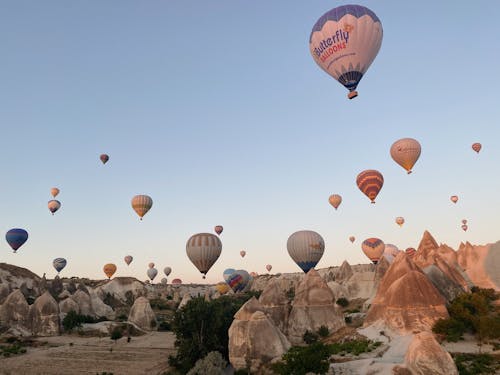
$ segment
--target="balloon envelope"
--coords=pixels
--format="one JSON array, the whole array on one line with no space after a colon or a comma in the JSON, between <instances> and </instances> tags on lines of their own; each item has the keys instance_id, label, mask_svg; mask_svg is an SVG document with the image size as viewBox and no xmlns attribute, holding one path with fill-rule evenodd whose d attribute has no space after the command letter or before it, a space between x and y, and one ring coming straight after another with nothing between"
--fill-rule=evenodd
<instances>
[{"instance_id":1,"label":"balloon envelope","mask_svg":"<svg viewBox=\"0 0 500 375\"><path fill-rule=\"evenodd\" d=\"M109 156L106 154L101 154L100 157L101 162L104 164L106 164L109 159Z\"/></svg>"},{"instance_id":2,"label":"balloon envelope","mask_svg":"<svg viewBox=\"0 0 500 375\"><path fill-rule=\"evenodd\" d=\"M186 252L188 257L200 272L205 276L206 274L220 256L222 249L222 243L218 237L209 233L200 233L194 235L189 238L186 244Z\"/></svg>"},{"instance_id":3,"label":"balloon envelope","mask_svg":"<svg viewBox=\"0 0 500 375\"><path fill-rule=\"evenodd\" d=\"M364 240L362 244L362 250L365 254L373 263L373 264L377 264L385 249L385 244L381 239L375 238L369 238Z\"/></svg>"},{"instance_id":4,"label":"balloon envelope","mask_svg":"<svg viewBox=\"0 0 500 375\"><path fill-rule=\"evenodd\" d=\"M106 275L108 278L109 279L112 277L115 272L116 272L117 268L115 264L110 263L105 265L104 264L103 270Z\"/></svg>"},{"instance_id":5,"label":"balloon envelope","mask_svg":"<svg viewBox=\"0 0 500 375\"><path fill-rule=\"evenodd\" d=\"M132 207L136 213L137 213L140 218L141 221L143 217L149 210L150 210L153 204L152 198L146 195L137 195L132 198L132 199L131 203Z\"/></svg>"},{"instance_id":6,"label":"balloon envelope","mask_svg":"<svg viewBox=\"0 0 500 375\"><path fill-rule=\"evenodd\" d=\"M168 266L164 268L164 274L167 276L169 276L172 270L170 266L169 268Z\"/></svg>"},{"instance_id":7,"label":"balloon envelope","mask_svg":"<svg viewBox=\"0 0 500 375\"><path fill-rule=\"evenodd\" d=\"M60 190L58 188L54 187L52 188L51 189L51 194L54 198L59 194Z\"/></svg>"},{"instance_id":8,"label":"balloon envelope","mask_svg":"<svg viewBox=\"0 0 500 375\"><path fill-rule=\"evenodd\" d=\"M67 263L66 259L62 258L57 258L53 260L53 266L56 270L58 273L63 269L64 269Z\"/></svg>"},{"instance_id":9,"label":"balloon envelope","mask_svg":"<svg viewBox=\"0 0 500 375\"><path fill-rule=\"evenodd\" d=\"M384 257L391 263L397 255L398 255L399 251L398 247L392 244L385 244L385 248L383 254Z\"/></svg>"},{"instance_id":10,"label":"balloon envelope","mask_svg":"<svg viewBox=\"0 0 500 375\"><path fill-rule=\"evenodd\" d=\"M287 249L290 256L301 269L306 273L311 269L315 267L323 255L325 247L325 243L322 237L316 232L308 230L301 230L303 231L298 231L289 236L287 243Z\"/></svg>"},{"instance_id":11,"label":"balloon envelope","mask_svg":"<svg viewBox=\"0 0 500 375\"><path fill-rule=\"evenodd\" d=\"M420 156L421 152L421 147L420 143L416 140L411 138L403 138L393 143L390 150L390 154L394 161L404 168L408 174L410 174L414 165Z\"/></svg>"},{"instance_id":12,"label":"balloon envelope","mask_svg":"<svg viewBox=\"0 0 500 375\"><path fill-rule=\"evenodd\" d=\"M222 295L226 294L230 289L230 286L225 282L220 282L215 285L215 289Z\"/></svg>"},{"instance_id":13,"label":"balloon envelope","mask_svg":"<svg viewBox=\"0 0 500 375\"><path fill-rule=\"evenodd\" d=\"M14 251L15 252L27 241L28 237L28 233L26 230L19 228L14 228L9 230L6 234L6 240L11 247Z\"/></svg>"},{"instance_id":14,"label":"balloon envelope","mask_svg":"<svg viewBox=\"0 0 500 375\"><path fill-rule=\"evenodd\" d=\"M160 281L162 285L167 285L168 282L167 278L162 278L161 281Z\"/></svg>"},{"instance_id":15,"label":"balloon envelope","mask_svg":"<svg viewBox=\"0 0 500 375\"><path fill-rule=\"evenodd\" d=\"M475 152L479 153L482 147L481 143L474 143L472 144L472 148Z\"/></svg>"},{"instance_id":16,"label":"balloon envelope","mask_svg":"<svg viewBox=\"0 0 500 375\"><path fill-rule=\"evenodd\" d=\"M350 236L349 239L352 244L355 240L355 237L354 236Z\"/></svg>"},{"instance_id":17,"label":"balloon envelope","mask_svg":"<svg viewBox=\"0 0 500 375\"><path fill-rule=\"evenodd\" d=\"M250 276L247 271L243 270L238 270L231 274L230 276L227 282L227 283L235 293L239 291L243 291L248 284L250 280Z\"/></svg>"},{"instance_id":18,"label":"balloon envelope","mask_svg":"<svg viewBox=\"0 0 500 375\"><path fill-rule=\"evenodd\" d=\"M50 200L48 203L48 207L49 211L53 214L61 207L61 203L57 200Z\"/></svg>"},{"instance_id":19,"label":"balloon envelope","mask_svg":"<svg viewBox=\"0 0 500 375\"><path fill-rule=\"evenodd\" d=\"M237 270L230 268L229 268L223 271L223 279L227 282L231 274L232 274Z\"/></svg>"},{"instance_id":20,"label":"balloon envelope","mask_svg":"<svg viewBox=\"0 0 500 375\"><path fill-rule=\"evenodd\" d=\"M458 196L454 195L450 197L450 198L453 203L457 203L458 200Z\"/></svg>"},{"instance_id":21,"label":"balloon envelope","mask_svg":"<svg viewBox=\"0 0 500 375\"><path fill-rule=\"evenodd\" d=\"M468 227L469 226L465 224L464 223L461 227L463 231L467 231Z\"/></svg>"},{"instance_id":22,"label":"balloon envelope","mask_svg":"<svg viewBox=\"0 0 500 375\"><path fill-rule=\"evenodd\" d=\"M155 264L156 263L151 262L148 264L148 268L154 268Z\"/></svg>"},{"instance_id":23,"label":"balloon envelope","mask_svg":"<svg viewBox=\"0 0 500 375\"><path fill-rule=\"evenodd\" d=\"M219 235L223 232L223 226L219 225L218 225L214 227L214 230L218 236Z\"/></svg>"},{"instance_id":24,"label":"balloon envelope","mask_svg":"<svg viewBox=\"0 0 500 375\"><path fill-rule=\"evenodd\" d=\"M266 269L269 273L271 271L272 267L272 265L271 264L267 264L266 267Z\"/></svg>"},{"instance_id":25,"label":"balloon envelope","mask_svg":"<svg viewBox=\"0 0 500 375\"><path fill-rule=\"evenodd\" d=\"M180 285L182 284L182 280L178 278L172 280L172 285Z\"/></svg>"},{"instance_id":26,"label":"balloon envelope","mask_svg":"<svg viewBox=\"0 0 500 375\"><path fill-rule=\"evenodd\" d=\"M400 227L404 224L405 220L403 217L396 217L395 221Z\"/></svg>"},{"instance_id":27,"label":"balloon envelope","mask_svg":"<svg viewBox=\"0 0 500 375\"><path fill-rule=\"evenodd\" d=\"M240 255L241 257L245 257L246 253L246 251L242 250L241 252L240 250Z\"/></svg>"},{"instance_id":28,"label":"balloon envelope","mask_svg":"<svg viewBox=\"0 0 500 375\"><path fill-rule=\"evenodd\" d=\"M467 224L468 221L466 219L462 219L461 223L462 221L462 224Z\"/></svg>"},{"instance_id":29,"label":"balloon envelope","mask_svg":"<svg viewBox=\"0 0 500 375\"><path fill-rule=\"evenodd\" d=\"M151 281L157 276L158 272L156 268L149 268L147 271L147 275Z\"/></svg>"},{"instance_id":30,"label":"balloon envelope","mask_svg":"<svg viewBox=\"0 0 500 375\"><path fill-rule=\"evenodd\" d=\"M331 194L329 198L329 203L337 210L342 201L342 197L340 195L336 194Z\"/></svg>"},{"instance_id":31,"label":"balloon envelope","mask_svg":"<svg viewBox=\"0 0 500 375\"><path fill-rule=\"evenodd\" d=\"M128 255L124 257L124 260L127 265L131 265L129 264L133 261L133 257L129 255Z\"/></svg>"},{"instance_id":32,"label":"balloon envelope","mask_svg":"<svg viewBox=\"0 0 500 375\"><path fill-rule=\"evenodd\" d=\"M381 22L374 12L364 6L356 5L342 5L327 12L320 17L312 29L309 42L310 51L314 60L324 71L335 79L350 91L348 98L351 99L357 96L356 88L361 79L375 58L381 46L383 33Z\"/></svg>"},{"instance_id":33,"label":"balloon envelope","mask_svg":"<svg viewBox=\"0 0 500 375\"><path fill-rule=\"evenodd\" d=\"M375 170L365 170L358 174L356 181L358 187L371 201L371 203L375 203L375 199L379 193L384 183L384 179L382 175L379 171Z\"/></svg>"}]
</instances>

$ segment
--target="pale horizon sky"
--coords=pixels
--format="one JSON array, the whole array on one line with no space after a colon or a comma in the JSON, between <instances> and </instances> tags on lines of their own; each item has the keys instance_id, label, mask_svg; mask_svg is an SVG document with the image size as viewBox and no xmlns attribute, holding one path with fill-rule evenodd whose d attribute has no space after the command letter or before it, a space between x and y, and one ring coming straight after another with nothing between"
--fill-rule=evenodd
<instances>
[{"instance_id":1,"label":"pale horizon sky","mask_svg":"<svg viewBox=\"0 0 500 375\"><path fill-rule=\"evenodd\" d=\"M273 264L272 273L300 271L286 251L287 236L301 229L317 230L326 241L326 251L317 268L339 265L345 260L352 264L369 262L359 247L366 237L377 237L402 249L417 246L426 228L440 242L457 249L461 241L482 245L500 240L498 231L500 136L498 94L500 75L497 71L500 2L482 1L478 3L371 1L357 2L372 9L382 21L384 36L379 54L358 86L359 97L348 101L347 90L318 67L309 53L308 41L312 26L323 13L345 3L334 1L184 1L20 1L2 3L0 14L0 83L1 162L4 176L0 195L0 261L27 268L40 275L55 276L51 260L62 256L69 261L61 276L103 278L102 265L111 262L119 266L115 276L133 276L145 281L148 262L155 262L161 279L164 266L173 267L169 281L179 277L185 282L203 283L202 277L186 256L185 245L190 235L224 225L222 255L207 275L206 283L221 282L223 269L230 268L266 273L265 264ZM422 144L422 154L410 176L388 155L392 142L405 137L415 138ZM386 180L374 206L358 189L354 179L364 169L378 169ZM4 238L6 231L18 227L26 229L31 237L14 255ZM141 223L129 203L135 194L148 194L155 204ZM47 209L51 187L59 187L62 207L53 217ZM337 212L327 203L330 193L344 197ZM478 155L470 147L480 141L484 147ZM393 220L400 215L407 221L400 229ZM103 152L111 156L106 166L98 158ZM128 268L122 258L130 253L134 262ZM469 220L467 233L460 228L463 218ZM460 197L456 206L449 199L454 193ZM357 237L351 245L349 235Z\"/></svg>"}]
</instances>

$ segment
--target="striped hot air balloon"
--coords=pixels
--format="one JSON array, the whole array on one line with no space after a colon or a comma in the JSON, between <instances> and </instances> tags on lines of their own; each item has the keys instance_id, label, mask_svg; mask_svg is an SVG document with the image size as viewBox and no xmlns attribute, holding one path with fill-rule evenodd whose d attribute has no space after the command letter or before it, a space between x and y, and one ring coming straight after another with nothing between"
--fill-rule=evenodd
<instances>
[{"instance_id":1,"label":"striped hot air balloon","mask_svg":"<svg viewBox=\"0 0 500 375\"><path fill-rule=\"evenodd\" d=\"M116 271L117 270L117 266L115 264L109 263L107 264L105 264L103 268L103 271L108 278L109 279L111 278Z\"/></svg>"},{"instance_id":2,"label":"striped hot air balloon","mask_svg":"<svg viewBox=\"0 0 500 375\"><path fill-rule=\"evenodd\" d=\"M203 278L219 257L222 250L222 243L218 237L209 233L200 233L192 236L188 239L186 246L186 252L188 257L191 261L203 275Z\"/></svg>"},{"instance_id":3,"label":"striped hot air balloon","mask_svg":"<svg viewBox=\"0 0 500 375\"><path fill-rule=\"evenodd\" d=\"M385 249L385 244L381 239L377 238L368 238L362 242L361 248L364 253L373 263L373 264L377 264L379 260L383 254Z\"/></svg>"},{"instance_id":4,"label":"striped hot air balloon","mask_svg":"<svg viewBox=\"0 0 500 375\"><path fill-rule=\"evenodd\" d=\"M420 143L416 140L411 138L403 138L393 143L390 149L390 154L394 161L404 168L408 174L412 173L412 169L414 165L420 156L421 152L421 147Z\"/></svg>"},{"instance_id":5,"label":"striped hot air balloon","mask_svg":"<svg viewBox=\"0 0 500 375\"><path fill-rule=\"evenodd\" d=\"M230 268L223 270L223 279L227 282L231 274L235 272L235 269Z\"/></svg>"},{"instance_id":6,"label":"striped hot air balloon","mask_svg":"<svg viewBox=\"0 0 500 375\"><path fill-rule=\"evenodd\" d=\"M337 210L342 201L342 197L340 195L336 194L331 194L329 198L329 203Z\"/></svg>"},{"instance_id":7,"label":"striped hot air balloon","mask_svg":"<svg viewBox=\"0 0 500 375\"><path fill-rule=\"evenodd\" d=\"M132 199L131 203L132 207L136 213L137 213L140 218L140 220L142 220L144 215L150 210L153 204L153 202L152 198L147 195L137 195L132 198Z\"/></svg>"},{"instance_id":8,"label":"striped hot air balloon","mask_svg":"<svg viewBox=\"0 0 500 375\"><path fill-rule=\"evenodd\" d=\"M245 289L248 284L250 280L250 276L247 271L243 270L237 270L232 274L230 275L228 280L227 283L232 290L236 293Z\"/></svg>"},{"instance_id":9,"label":"striped hot air balloon","mask_svg":"<svg viewBox=\"0 0 500 375\"><path fill-rule=\"evenodd\" d=\"M325 243L322 237L316 232L308 230L294 232L287 240L287 249L290 256L301 269L306 273L311 269L315 267L323 255L325 247Z\"/></svg>"},{"instance_id":10,"label":"striped hot air balloon","mask_svg":"<svg viewBox=\"0 0 500 375\"><path fill-rule=\"evenodd\" d=\"M482 147L481 143L473 143L472 145L472 149L477 153L479 153Z\"/></svg>"},{"instance_id":11,"label":"striped hot air balloon","mask_svg":"<svg viewBox=\"0 0 500 375\"><path fill-rule=\"evenodd\" d=\"M375 203L375 199L379 193L383 185L384 181L383 175L379 171L375 170L365 170L358 174L356 181L358 187L371 201L371 203Z\"/></svg>"},{"instance_id":12,"label":"striped hot air balloon","mask_svg":"<svg viewBox=\"0 0 500 375\"><path fill-rule=\"evenodd\" d=\"M53 260L53 266L56 270L58 274L64 269L67 264L67 263L66 259L62 258L57 258Z\"/></svg>"},{"instance_id":13,"label":"striped hot air balloon","mask_svg":"<svg viewBox=\"0 0 500 375\"><path fill-rule=\"evenodd\" d=\"M19 228L14 228L9 230L6 234L6 240L13 250L14 253L27 241L28 237L28 233L26 230Z\"/></svg>"}]
</instances>

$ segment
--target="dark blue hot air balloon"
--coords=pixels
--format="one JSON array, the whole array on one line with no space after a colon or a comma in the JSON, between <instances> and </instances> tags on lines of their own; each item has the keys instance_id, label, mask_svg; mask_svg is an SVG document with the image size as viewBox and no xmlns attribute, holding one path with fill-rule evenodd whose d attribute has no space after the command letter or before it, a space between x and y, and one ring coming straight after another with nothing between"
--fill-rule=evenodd
<instances>
[{"instance_id":1,"label":"dark blue hot air balloon","mask_svg":"<svg viewBox=\"0 0 500 375\"><path fill-rule=\"evenodd\" d=\"M27 241L28 237L28 233L26 230L19 228L14 228L9 230L6 234L6 239L9 244L14 251L14 253Z\"/></svg>"},{"instance_id":2,"label":"dark blue hot air balloon","mask_svg":"<svg viewBox=\"0 0 500 375\"><path fill-rule=\"evenodd\" d=\"M53 260L53 266L56 270L58 273L64 269L67 263L66 259L62 258L57 258Z\"/></svg>"}]
</instances>

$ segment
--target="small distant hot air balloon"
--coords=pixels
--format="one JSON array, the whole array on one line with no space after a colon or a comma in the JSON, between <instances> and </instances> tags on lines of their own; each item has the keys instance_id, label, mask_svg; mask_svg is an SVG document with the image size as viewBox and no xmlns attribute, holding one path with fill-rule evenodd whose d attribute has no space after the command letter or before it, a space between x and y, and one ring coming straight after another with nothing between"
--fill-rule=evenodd
<instances>
[{"instance_id":1,"label":"small distant hot air balloon","mask_svg":"<svg viewBox=\"0 0 500 375\"><path fill-rule=\"evenodd\" d=\"M172 285L177 286L182 284L182 280L178 278L172 280Z\"/></svg>"},{"instance_id":2,"label":"small distant hot air balloon","mask_svg":"<svg viewBox=\"0 0 500 375\"><path fill-rule=\"evenodd\" d=\"M403 217L396 217L395 221L401 228L403 224L404 224L405 220Z\"/></svg>"},{"instance_id":3,"label":"small distant hot air balloon","mask_svg":"<svg viewBox=\"0 0 500 375\"><path fill-rule=\"evenodd\" d=\"M467 231L468 227L469 226L465 224L464 223L461 227L463 231Z\"/></svg>"},{"instance_id":4,"label":"small distant hot air balloon","mask_svg":"<svg viewBox=\"0 0 500 375\"><path fill-rule=\"evenodd\" d=\"M250 280L250 276L247 271L243 270L237 270L232 274L231 274L227 282L227 283L235 293L244 290Z\"/></svg>"},{"instance_id":5,"label":"small distant hot air balloon","mask_svg":"<svg viewBox=\"0 0 500 375\"><path fill-rule=\"evenodd\" d=\"M52 188L51 189L51 194L54 198L59 194L60 190L58 188L54 187Z\"/></svg>"},{"instance_id":6,"label":"small distant hot air balloon","mask_svg":"<svg viewBox=\"0 0 500 375\"><path fill-rule=\"evenodd\" d=\"M364 6L356 5L343 5L330 10L320 17L313 27L310 35L309 44L310 51L315 62L327 73L349 90L348 98L352 99L358 95L356 88L361 79L375 58L381 46L383 33L381 22L374 12Z\"/></svg>"},{"instance_id":7,"label":"small distant hot air balloon","mask_svg":"<svg viewBox=\"0 0 500 375\"><path fill-rule=\"evenodd\" d=\"M364 240L362 244L362 250L367 257L374 263L372 264L377 264L385 249L385 244L381 239L377 238L369 238Z\"/></svg>"},{"instance_id":8,"label":"small distant hot air balloon","mask_svg":"<svg viewBox=\"0 0 500 375\"><path fill-rule=\"evenodd\" d=\"M172 270L170 266L169 268L168 266L163 269L165 270L163 270L165 275L168 276L169 276Z\"/></svg>"},{"instance_id":9,"label":"small distant hot air balloon","mask_svg":"<svg viewBox=\"0 0 500 375\"><path fill-rule=\"evenodd\" d=\"M140 220L142 220L144 215L150 210L153 204L152 198L146 195L137 195L132 198L132 199L131 203L132 207L136 213L137 213L140 218Z\"/></svg>"},{"instance_id":10,"label":"small distant hot air balloon","mask_svg":"<svg viewBox=\"0 0 500 375\"><path fill-rule=\"evenodd\" d=\"M109 159L109 156L106 154L101 154L100 157L101 162L104 164L106 164Z\"/></svg>"},{"instance_id":11,"label":"small distant hot air balloon","mask_svg":"<svg viewBox=\"0 0 500 375\"><path fill-rule=\"evenodd\" d=\"M306 273L311 269L315 267L323 255L325 247L325 243L322 237L316 232L308 230L301 230L303 231L298 231L289 236L287 243L287 249L290 256L301 269Z\"/></svg>"},{"instance_id":12,"label":"small distant hot air balloon","mask_svg":"<svg viewBox=\"0 0 500 375\"><path fill-rule=\"evenodd\" d=\"M269 273L272 269L272 265L271 264L267 264L266 267L266 269Z\"/></svg>"},{"instance_id":13,"label":"small distant hot air balloon","mask_svg":"<svg viewBox=\"0 0 500 375\"><path fill-rule=\"evenodd\" d=\"M109 264L104 265L103 270L107 277L110 279L116 271L117 269L116 265L111 263L107 263Z\"/></svg>"},{"instance_id":14,"label":"small distant hot air balloon","mask_svg":"<svg viewBox=\"0 0 500 375\"><path fill-rule=\"evenodd\" d=\"M453 203L457 203L458 200L458 196L454 195L450 197L450 198Z\"/></svg>"},{"instance_id":15,"label":"small distant hot air balloon","mask_svg":"<svg viewBox=\"0 0 500 375\"><path fill-rule=\"evenodd\" d=\"M477 153L479 153L482 147L481 143L473 143L472 145L472 149Z\"/></svg>"},{"instance_id":16,"label":"small distant hot air balloon","mask_svg":"<svg viewBox=\"0 0 500 375\"><path fill-rule=\"evenodd\" d=\"M245 257L246 253L246 251L242 250L241 252L240 250L240 255L241 257Z\"/></svg>"},{"instance_id":17,"label":"small distant hot air balloon","mask_svg":"<svg viewBox=\"0 0 500 375\"><path fill-rule=\"evenodd\" d=\"M6 234L6 240L9 244L13 250L14 254L27 240L28 238L28 233L26 230L19 228L14 228L9 230Z\"/></svg>"},{"instance_id":18,"label":"small distant hot air balloon","mask_svg":"<svg viewBox=\"0 0 500 375\"><path fill-rule=\"evenodd\" d=\"M468 221L465 219L463 219L461 220L462 224L467 224Z\"/></svg>"},{"instance_id":19,"label":"small distant hot air balloon","mask_svg":"<svg viewBox=\"0 0 500 375\"><path fill-rule=\"evenodd\" d=\"M152 282L155 277L156 277L158 273L157 269L152 267L147 270L147 275Z\"/></svg>"},{"instance_id":20,"label":"small distant hot air balloon","mask_svg":"<svg viewBox=\"0 0 500 375\"><path fill-rule=\"evenodd\" d=\"M342 201L342 197L340 195L336 194L331 194L329 198L329 203L337 210Z\"/></svg>"},{"instance_id":21,"label":"small distant hot air balloon","mask_svg":"<svg viewBox=\"0 0 500 375\"><path fill-rule=\"evenodd\" d=\"M206 274L220 256L222 249L222 243L218 237L209 233L200 233L192 236L188 239L186 246L186 252L188 257L191 261L203 275L205 279Z\"/></svg>"},{"instance_id":22,"label":"small distant hot air balloon","mask_svg":"<svg viewBox=\"0 0 500 375\"><path fill-rule=\"evenodd\" d=\"M151 262L148 264L148 268L150 268L150 269L155 267L155 263Z\"/></svg>"},{"instance_id":23,"label":"small distant hot air balloon","mask_svg":"<svg viewBox=\"0 0 500 375\"><path fill-rule=\"evenodd\" d=\"M162 278L161 281L160 281L162 285L167 285L168 282L167 278Z\"/></svg>"},{"instance_id":24,"label":"small distant hot air balloon","mask_svg":"<svg viewBox=\"0 0 500 375\"><path fill-rule=\"evenodd\" d=\"M390 154L394 161L404 168L408 174L412 173L412 169L414 165L418 159L421 153L421 147L420 143L416 140L411 138L403 138L393 143L390 150Z\"/></svg>"},{"instance_id":25,"label":"small distant hot air balloon","mask_svg":"<svg viewBox=\"0 0 500 375\"><path fill-rule=\"evenodd\" d=\"M375 203L375 199L380 191L384 183L384 179L381 173L376 170L365 170L358 174L356 181L358 187L371 201L371 203Z\"/></svg>"},{"instance_id":26,"label":"small distant hot air balloon","mask_svg":"<svg viewBox=\"0 0 500 375\"><path fill-rule=\"evenodd\" d=\"M124 257L124 260L127 265L131 265L129 264L133 261L133 257L130 255L128 255Z\"/></svg>"},{"instance_id":27,"label":"small distant hot air balloon","mask_svg":"<svg viewBox=\"0 0 500 375\"><path fill-rule=\"evenodd\" d=\"M53 266L56 270L58 274L59 274L62 269L64 269L67 263L66 259L62 258L57 258L53 260Z\"/></svg>"},{"instance_id":28,"label":"small distant hot air balloon","mask_svg":"<svg viewBox=\"0 0 500 375\"><path fill-rule=\"evenodd\" d=\"M412 247L410 247L406 249L405 252L410 258L414 258L413 257L416 253L416 249Z\"/></svg>"},{"instance_id":29,"label":"small distant hot air balloon","mask_svg":"<svg viewBox=\"0 0 500 375\"><path fill-rule=\"evenodd\" d=\"M48 208L50 212L51 212L53 216L55 212L61 207L61 203L57 200L50 200L48 203Z\"/></svg>"},{"instance_id":30,"label":"small distant hot air balloon","mask_svg":"<svg viewBox=\"0 0 500 375\"><path fill-rule=\"evenodd\" d=\"M222 295L226 294L229 290L230 289L229 285L225 282L220 282L215 285L215 289Z\"/></svg>"},{"instance_id":31,"label":"small distant hot air balloon","mask_svg":"<svg viewBox=\"0 0 500 375\"><path fill-rule=\"evenodd\" d=\"M350 236L349 239L349 240L352 244L355 240L355 237L354 236Z\"/></svg>"},{"instance_id":32,"label":"small distant hot air balloon","mask_svg":"<svg viewBox=\"0 0 500 375\"><path fill-rule=\"evenodd\" d=\"M218 225L214 227L214 230L218 236L219 235L223 232L223 226L219 225Z\"/></svg>"},{"instance_id":33,"label":"small distant hot air balloon","mask_svg":"<svg viewBox=\"0 0 500 375\"><path fill-rule=\"evenodd\" d=\"M250 271L250 276L254 277L252 278L258 277L258 273L253 271L251 273Z\"/></svg>"}]
</instances>

